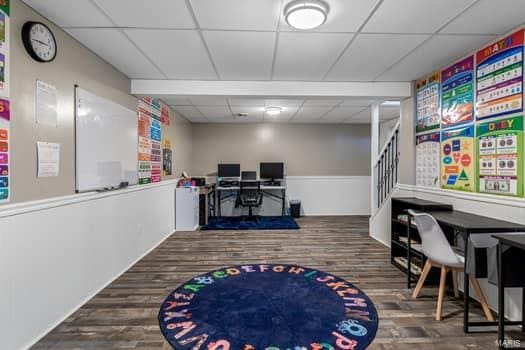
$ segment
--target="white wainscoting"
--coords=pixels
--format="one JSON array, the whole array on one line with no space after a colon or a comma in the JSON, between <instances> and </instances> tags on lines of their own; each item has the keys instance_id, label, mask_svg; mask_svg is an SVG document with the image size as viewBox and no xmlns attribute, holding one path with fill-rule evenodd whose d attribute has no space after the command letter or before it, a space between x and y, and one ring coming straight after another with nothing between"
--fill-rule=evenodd
<instances>
[{"instance_id":1,"label":"white wainscoting","mask_svg":"<svg viewBox=\"0 0 525 350\"><path fill-rule=\"evenodd\" d=\"M28 348L98 292L173 233L175 226L175 191L176 181L168 181L157 184L131 187L127 189L103 193L90 193L2 207L0 217L0 348L14 350Z\"/></svg>"}]
</instances>

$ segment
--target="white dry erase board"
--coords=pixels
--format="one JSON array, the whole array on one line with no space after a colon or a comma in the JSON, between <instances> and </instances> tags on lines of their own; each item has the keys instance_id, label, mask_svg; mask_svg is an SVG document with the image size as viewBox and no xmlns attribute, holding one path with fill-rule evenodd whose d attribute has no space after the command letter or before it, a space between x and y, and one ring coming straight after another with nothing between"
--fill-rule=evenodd
<instances>
[{"instance_id":1,"label":"white dry erase board","mask_svg":"<svg viewBox=\"0 0 525 350\"><path fill-rule=\"evenodd\" d=\"M95 95L79 87L75 87L75 114L76 156L76 192L82 192L114 188L119 186L122 182L126 182L130 185L136 184L138 179L137 170L137 156L138 130L137 112L124 107L106 99Z\"/></svg>"}]
</instances>

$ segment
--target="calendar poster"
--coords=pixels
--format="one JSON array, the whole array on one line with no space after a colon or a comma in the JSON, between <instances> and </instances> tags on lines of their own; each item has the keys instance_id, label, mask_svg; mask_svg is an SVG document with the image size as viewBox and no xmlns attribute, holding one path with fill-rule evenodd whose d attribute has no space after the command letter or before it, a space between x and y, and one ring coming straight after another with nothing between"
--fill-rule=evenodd
<instances>
[{"instance_id":1,"label":"calendar poster","mask_svg":"<svg viewBox=\"0 0 525 350\"><path fill-rule=\"evenodd\" d=\"M417 121L416 132L421 132L439 128L441 120L440 107L440 72L435 72L429 76L416 82L416 102L417 106L416 117Z\"/></svg>"},{"instance_id":2,"label":"calendar poster","mask_svg":"<svg viewBox=\"0 0 525 350\"><path fill-rule=\"evenodd\" d=\"M447 189L452 189L472 192L475 188L475 174L474 170L475 166L474 157L474 125L469 125L461 127L443 130L441 133L441 187Z\"/></svg>"},{"instance_id":3,"label":"calendar poster","mask_svg":"<svg viewBox=\"0 0 525 350\"><path fill-rule=\"evenodd\" d=\"M482 123L477 126L478 150L478 191L484 193L490 193L511 196L523 197L523 115Z\"/></svg>"},{"instance_id":4,"label":"calendar poster","mask_svg":"<svg viewBox=\"0 0 525 350\"><path fill-rule=\"evenodd\" d=\"M470 56L462 60L445 69L441 73L441 85L442 89L441 96L442 119L441 120L443 129L457 125L471 122L473 118L474 89L473 84L474 57Z\"/></svg>"},{"instance_id":5,"label":"calendar poster","mask_svg":"<svg viewBox=\"0 0 525 350\"><path fill-rule=\"evenodd\" d=\"M418 186L433 187L439 187L440 183L440 132L433 132L428 134L416 135L416 183Z\"/></svg>"},{"instance_id":6,"label":"calendar poster","mask_svg":"<svg viewBox=\"0 0 525 350\"><path fill-rule=\"evenodd\" d=\"M476 72L477 80L477 90L476 115L478 120L523 111L523 56L524 30L522 29L478 51L476 55L477 61L477 68Z\"/></svg>"}]
</instances>

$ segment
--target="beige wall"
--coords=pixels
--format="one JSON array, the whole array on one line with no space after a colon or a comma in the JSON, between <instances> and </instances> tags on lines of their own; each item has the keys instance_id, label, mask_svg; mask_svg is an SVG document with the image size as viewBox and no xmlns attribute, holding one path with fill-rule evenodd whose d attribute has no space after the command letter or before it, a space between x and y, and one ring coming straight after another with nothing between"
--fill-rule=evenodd
<instances>
[{"instance_id":1,"label":"beige wall","mask_svg":"<svg viewBox=\"0 0 525 350\"><path fill-rule=\"evenodd\" d=\"M12 140L11 153L12 167L11 186L12 202L17 202L40 199L64 195L73 194L75 189L74 149L74 88L75 84L133 110L137 110L137 99L129 94L131 81L125 76L92 52L85 48L66 33L42 17L19 0L12 0L11 5L11 119L11 132ZM50 26L57 38L58 54L56 60L46 64L38 63L31 59L23 47L20 37L21 26L28 20L42 21ZM58 127L53 127L37 125L35 121L35 88L37 78L57 87L59 92L59 116ZM57 142L61 144L60 175L54 178L36 178L36 145L37 141ZM189 147L191 135L191 125L176 115L169 129L165 128L164 133L168 135L174 145L175 169L187 168L189 164Z\"/></svg>"},{"instance_id":2,"label":"beige wall","mask_svg":"<svg viewBox=\"0 0 525 350\"><path fill-rule=\"evenodd\" d=\"M370 174L370 125L318 125L282 124L193 124L192 155L193 159L192 174L197 175L206 175L215 174L217 170L217 163L226 162L241 163L241 170L259 170L259 162L270 161L286 162L286 174L292 176L365 176Z\"/></svg>"},{"instance_id":3,"label":"beige wall","mask_svg":"<svg viewBox=\"0 0 525 350\"><path fill-rule=\"evenodd\" d=\"M414 128L415 122L415 98L409 98L401 101L400 120L399 147L400 160L399 167L399 183L412 185L415 184L415 132Z\"/></svg>"}]
</instances>

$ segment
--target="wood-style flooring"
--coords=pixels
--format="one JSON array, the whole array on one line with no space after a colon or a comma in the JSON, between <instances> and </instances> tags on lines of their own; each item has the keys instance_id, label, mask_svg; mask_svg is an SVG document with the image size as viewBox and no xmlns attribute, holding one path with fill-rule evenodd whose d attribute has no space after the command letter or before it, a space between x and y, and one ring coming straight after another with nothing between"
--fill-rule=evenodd
<instances>
[{"instance_id":1,"label":"wood-style flooring","mask_svg":"<svg viewBox=\"0 0 525 350\"><path fill-rule=\"evenodd\" d=\"M32 349L72 350L91 349L101 350L126 349L138 350L161 349L163 340L156 321L160 304L169 292L196 275L226 266L259 263L277 263L298 264L336 274L361 288L375 302L380 318L378 334L369 349L374 350L406 349L410 350L439 349L461 350L472 349L495 349L496 332L464 334L462 328L462 301L454 299L450 291L446 297L442 322L434 321L437 287L423 288L420 298L414 300L406 286L406 277L390 264L388 249L368 236L368 217L306 217L299 220L302 229L291 231L225 231L177 232L116 280L39 342ZM472 317L482 319L480 307L472 306Z\"/></svg>"}]
</instances>

